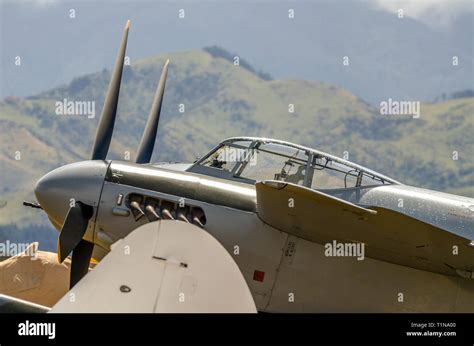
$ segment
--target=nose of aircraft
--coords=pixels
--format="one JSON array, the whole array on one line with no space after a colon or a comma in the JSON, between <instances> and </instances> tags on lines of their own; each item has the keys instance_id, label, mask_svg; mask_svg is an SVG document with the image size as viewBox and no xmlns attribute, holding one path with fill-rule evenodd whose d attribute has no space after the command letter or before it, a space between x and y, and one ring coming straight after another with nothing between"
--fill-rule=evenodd
<instances>
[{"instance_id":1,"label":"nose of aircraft","mask_svg":"<svg viewBox=\"0 0 474 346\"><path fill-rule=\"evenodd\" d=\"M38 201L50 219L57 229L61 228L63 224L70 207L74 205L75 201L79 201L94 207L94 210L98 205L101 191L107 169L107 161L86 161L69 164L58 168L44 175L37 183L35 187L35 194Z\"/></svg>"}]
</instances>

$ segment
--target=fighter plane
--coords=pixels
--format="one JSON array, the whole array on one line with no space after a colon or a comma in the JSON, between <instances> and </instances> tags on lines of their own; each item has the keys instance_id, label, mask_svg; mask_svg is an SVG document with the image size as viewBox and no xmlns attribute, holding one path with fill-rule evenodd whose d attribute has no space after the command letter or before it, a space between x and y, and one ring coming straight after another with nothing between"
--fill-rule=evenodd
<instances>
[{"instance_id":1,"label":"fighter plane","mask_svg":"<svg viewBox=\"0 0 474 346\"><path fill-rule=\"evenodd\" d=\"M68 293L52 311L216 311L195 299L196 309L165 306L166 300L174 302L181 289L192 294L219 285L220 292L228 292L221 302L231 300L229 311L240 305L243 311L288 312L431 312L474 311L474 199L410 186L357 164L311 148L275 139L248 137L227 138L193 163L150 163L156 137L169 63L165 62L135 162L106 160L115 120L129 27L129 21L125 28L100 119L90 160L65 165L48 173L37 182L35 192L39 205L59 232L58 257L61 262L72 252L71 289L79 301L72 305ZM87 273L92 258L99 265ZM156 304L159 290L166 292Z\"/></svg>"}]
</instances>

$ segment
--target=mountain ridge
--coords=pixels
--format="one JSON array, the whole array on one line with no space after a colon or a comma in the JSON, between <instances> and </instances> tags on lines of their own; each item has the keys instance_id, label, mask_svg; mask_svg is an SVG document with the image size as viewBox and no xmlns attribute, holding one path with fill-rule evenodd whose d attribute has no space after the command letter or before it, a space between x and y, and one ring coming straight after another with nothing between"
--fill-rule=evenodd
<instances>
[{"instance_id":1,"label":"mountain ridge","mask_svg":"<svg viewBox=\"0 0 474 346\"><path fill-rule=\"evenodd\" d=\"M125 67L114 133L108 158L122 160L128 155L133 161L148 114L163 63L168 56L171 62L153 161L193 161L225 138L237 136L255 136L281 139L307 146L342 157L347 153L348 159L407 184L470 196L474 196L474 161L469 149L474 147L473 125L474 97L460 98L439 103L421 103L421 118L383 116L377 109L347 90L322 82L291 79L285 80L268 80L223 58L217 58L202 50L187 50L138 60ZM47 218L36 210L21 207L21 199L35 200L33 192L35 181L55 167L76 161L89 159L100 112L111 72L104 69L95 73L77 77L69 83L26 98L9 97L0 102L0 122L4 135L0 138L1 198L9 203L0 210L0 226L7 230L14 225L19 229L48 226ZM55 113L55 103L64 100L95 102L95 116L92 120L83 115L59 115ZM458 151L458 160L453 160L453 151ZM289 104L294 105L294 112L289 112ZM4 231L2 236L11 235L12 231ZM21 157L18 161L15 156L18 151ZM184 112L179 111L184 104ZM48 237L45 242L52 243Z\"/></svg>"}]
</instances>

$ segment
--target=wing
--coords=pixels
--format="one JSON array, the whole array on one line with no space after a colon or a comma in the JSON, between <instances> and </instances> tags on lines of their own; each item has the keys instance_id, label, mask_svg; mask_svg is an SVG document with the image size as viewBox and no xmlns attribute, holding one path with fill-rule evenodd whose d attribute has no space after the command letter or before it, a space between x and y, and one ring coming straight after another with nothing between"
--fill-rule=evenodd
<instances>
[{"instance_id":1,"label":"wing","mask_svg":"<svg viewBox=\"0 0 474 346\"><path fill-rule=\"evenodd\" d=\"M5 295L0 294L0 313L29 313L27 314L34 313L44 313L50 310L47 306L40 305L24 300Z\"/></svg>"},{"instance_id":2,"label":"wing","mask_svg":"<svg viewBox=\"0 0 474 346\"><path fill-rule=\"evenodd\" d=\"M266 223L278 229L304 239L323 244L338 242L359 242L365 244L365 256L393 263L450 275L472 276L474 269L474 248L468 245L470 240L451 233L416 219L388 209L377 207L365 208L327 194L294 184L275 181L265 181L256 184L258 212L259 217Z\"/></svg>"},{"instance_id":3,"label":"wing","mask_svg":"<svg viewBox=\"0 0 474 346\"><path fill-rule=\"evenodd\" d=\"M182 222L166 220L152 222L139 227L123 239L114 244L110 253L52 308L51 312L236 312L246 313L256 312L254 301L245 280L238 267L230 255L215 238L201 228Z\"/></svg>"}]
</instances>

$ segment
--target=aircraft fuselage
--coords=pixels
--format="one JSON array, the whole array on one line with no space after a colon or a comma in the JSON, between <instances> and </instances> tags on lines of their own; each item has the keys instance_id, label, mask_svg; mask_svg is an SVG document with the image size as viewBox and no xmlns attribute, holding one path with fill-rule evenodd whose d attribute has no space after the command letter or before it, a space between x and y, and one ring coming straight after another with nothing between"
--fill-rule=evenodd
<instances>
[{"instance_id":1,"label":"aircraft fuselage","mask_svg":"<svg viewBox=\"0 0 474 346\"><path fill-rule=\"evenodd\" d=\"M100 260L108 251L111 245L140 225L150 221L146 211L146 203L151 200L159 214L161 205L167 207L175 219L179 210L189 216L194 208L200 208L204 214L204 228L224 245L239 266L253 294L257 307L260 311L279 312L404 312L415 311L423 312L474 311L474 280L454 275L449 275L387 262L366 256L361 262L354 257L327 257L324 245L283 232L268 225L259 218L256 194L254 185L230 181L194 173L114 161L101 161L96 164L98 170L103 170L103 186L98 199L94 204L94 214L84 239L95 243L94 257ZM379 193L376 189L400 188L400 186L382 186L359 193L358 201L354 200L356 194L349 191L332 192L353 202L395 208L402 197L407 205L406 213L413 217L426 214L423 208L433 210L433 215L437 214L445 225L449 225L459 232L467 235L471 231L472 219L465 209L474 203L467 198L432 192L423 204L415 198L426 198L425 190L417 189L414 194L409 194L404 186L398 191ZM140 204L145 214L137 219L129 201L137 196L141 197ZM442 210L447 210L445 215L433 209L436 204ZM456 213L467 216L459 221L455 217ZM332 225L315 225L330 229ZM447 203L450 207L446 209L442 203ZM219 281L219 273L214 274ZM128 249L135 252L141 249Z\"/></svg>"}]
</instances>

